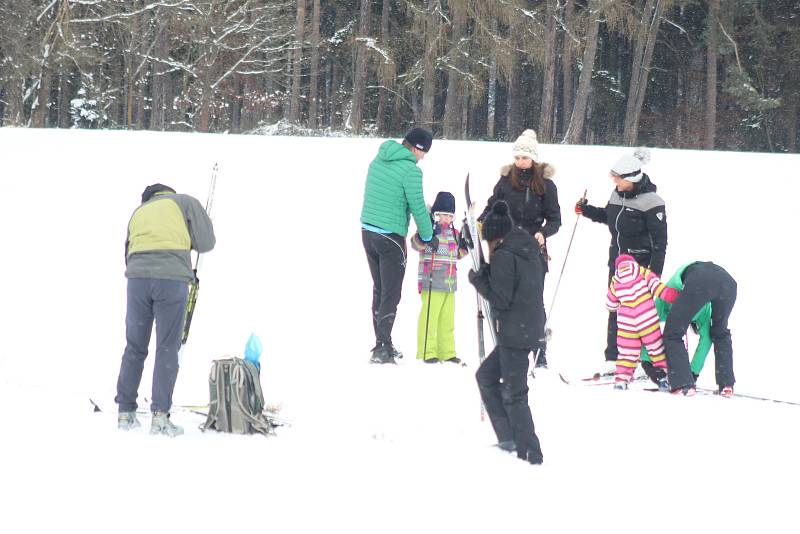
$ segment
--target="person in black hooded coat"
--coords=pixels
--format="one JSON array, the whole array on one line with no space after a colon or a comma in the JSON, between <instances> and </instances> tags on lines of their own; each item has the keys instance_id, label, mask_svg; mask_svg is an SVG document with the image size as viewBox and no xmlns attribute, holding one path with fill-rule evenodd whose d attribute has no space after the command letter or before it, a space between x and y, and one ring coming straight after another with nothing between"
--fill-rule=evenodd
<instances>
[{"instance_id":1,"label":"person in black hooded coat","mask_svg":"<svg viewBox=\"0 0 800 534\"><path fill-rule=\"evenodd\" d=\"M656 193L657 188L646 173L642 172L641 166L649 160L649 151L645 148L639 148L631 155L622 156L611 169L610 175L616 187L605 207L598 207L587 204L586 199L581 199L576 203L575 212L597 222L607 225L611 234L608 259L609 283L615 271L615 260L619 255L628 254L634 257L637 262L660 276L663 270L667 245L667 221L664 200ZM617 358L616 326L616 314L610 312L608 321L607 342L605 353L605 360L615 362Z\"/></svg>"},{"instance_id":2,"label":"person in black hooded coat","mask_svg":"<svg viewBox=\"0 0 800 534\"><path fill-rule=\"evenodd\" d=\"M497 333L497 346L484 360L475 374L482 399L498 440L498 446L505 450L516 451L518 457L534 464L541 464L543 460L539 439L536 435L528 398L527 378L530 352L539 346L544 330L543 293L539 245L529 233L513 224L507 203L498 200L485 219L482 228L483 237L489 244L491 263L482 265L478 271L470 270L469 279L479 293L490 304Z\"/></svg>"}]
</instances>

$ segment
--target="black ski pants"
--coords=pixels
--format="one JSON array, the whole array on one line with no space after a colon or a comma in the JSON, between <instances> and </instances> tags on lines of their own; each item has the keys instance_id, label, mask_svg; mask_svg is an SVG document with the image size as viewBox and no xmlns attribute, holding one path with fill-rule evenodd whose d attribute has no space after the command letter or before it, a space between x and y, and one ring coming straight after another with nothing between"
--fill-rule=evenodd
<instances>
[{"instance_id":1,"label":"black ski pants","mask_svg":"<svg viewBox=\"0 0 800 534\"><path fill-rule=\"evenodd\" d=\"M528 391L527 380L530 350L497 346L482 363L476 373L476 377L481 396L488 415L499 442L513 440L519 457L534 463L542 463L543 457L539 440L536 434L528 399Z\"/></svg>"},{"instance_id":2,"label":"black ski pants","mask_svg":"<svg viewBox=\"0 0 800 534\"><path fill-rule=\"evenodd\" d=\"M397 234L383 234L362 229L362 240L373 281L372 312L376 344L392 342L391 336L397 308L401 297L402 286L406 265L406 247L405 238Z\"/></svg>"},{"instance_id":3,"label":"black ski pants","mask_svg":"<svg viewBox=\"0 0 800 534\"><path fill-rule=\"evenodd\" d=\"M675 301L667 318L663 335L668 365L670 386L673 390L694 385L695 381L691 370L688 352L683 341L683 337L693 317L707 302L711 303L712 310L710 334L714 349L716 382L719 387L733 386L735 382L732 360L732 341L728 321L737 297L737 283L725 269L710 262L698 262L686 268L683 274L684 288Z\"/></svg>"},{"instance_id":4,"label":"black ski pants","mask_svg":"<svg viewBox=\"0 0 800 534\"><path fill-rule=\"evenodd\" d=\"M149 278L128 278L127 290L126 335L127 344L122 359L117 386L116 402L120 412L134 411L138 408L136 400L151 337L154 320L157 338L155 362L153 371L151 412L169 412L179 367L179 352L183 330L184 318L188 296L188 282Z\"/></svg>"},{"instance_id":5,"label":"black ski pants","mask_svg":"<svg viewBox=\"0 0 800 534\"><path fill-rule=\"evenodd\" d=\"M609 312L607 324L607 346L605 350L605 359L608 361L616 361L618 356L617 335L617 312ZM610 268L607 282L607 286L610 285L611 279L615 273L615 268Z\"/></svg>"}]
</instances>

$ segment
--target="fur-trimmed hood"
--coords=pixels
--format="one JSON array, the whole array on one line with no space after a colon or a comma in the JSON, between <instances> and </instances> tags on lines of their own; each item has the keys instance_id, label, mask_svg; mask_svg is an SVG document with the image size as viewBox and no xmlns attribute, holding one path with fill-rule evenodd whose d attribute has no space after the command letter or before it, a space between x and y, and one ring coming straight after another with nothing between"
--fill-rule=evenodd
<instances>
[{"instance_id":1,"label":"fur-trimmed hood","mask_svg":"<svg viewBox=\"0 0 800 534\"><path fill-rule=\"evenodd\" d=\"M556 170L554 166L548 163L542 163L534 162L534 166L539 167L543 167L543 178L551 180L555 174ZM513 163L511 164L503 165L500 170L501 176L508 176L511 170Z\"/></svg>"}]
</instances>

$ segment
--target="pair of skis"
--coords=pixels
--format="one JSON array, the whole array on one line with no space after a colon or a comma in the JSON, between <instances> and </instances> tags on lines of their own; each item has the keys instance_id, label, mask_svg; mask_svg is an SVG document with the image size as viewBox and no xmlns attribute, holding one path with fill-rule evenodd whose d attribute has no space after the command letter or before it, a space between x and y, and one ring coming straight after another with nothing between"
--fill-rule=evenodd
<instances>
[{"instance_id":1,"label":"pair of skis","mask_svg":"<svg viewBox=\"0 0 800 534\"><path fill-rule=\"evenodd\" d=\"M468 172L465 183L466 210L465 223L469 230L471 242L468 246L473 268L477 272L485 262L480 233L478 232L475 213L475 204L471 201L470 188L470 176ZM489 304L476 290L477 302L477 325L478 347L479 365L483 362L486 356L485 347L484 328L483 324L485 319L488 320L492 342L496 345L497 334L495 324L493 320ZM485 420L485 406L481 401L481 421Z\"/></svg>"},{"instance_id":2,"label":"pair of skis","mask_svg":"<svg viewBox=\"0 0 800 534\"><path fill-rule=\"evenodd\" d=\"M198 252L193 269L194 278L190 284L188 298L185 312L184 323L179 354L182 356L189 334L191 324L196 305L199 289L199 282L198 273L200 268L203 255ZM210 219L211 217L214 197L219 167L216 162L212 169L212 175L209 187L205 209Z\"/></svg>"}]
</instances>

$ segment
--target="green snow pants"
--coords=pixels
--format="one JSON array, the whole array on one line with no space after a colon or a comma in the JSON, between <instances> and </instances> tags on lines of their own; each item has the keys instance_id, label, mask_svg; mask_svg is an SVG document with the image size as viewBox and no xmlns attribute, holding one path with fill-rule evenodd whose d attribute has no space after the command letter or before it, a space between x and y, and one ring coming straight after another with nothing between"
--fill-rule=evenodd
<instances>
[{"instance_id":1,"label":"green snow pants","mask_svg":"<svg viewBox=\"0 0 800 534\"><path fill-rule=\"evenodd\" d=\"M454 330L455 292L430 291L430 308L428 298L429 292L425 289L421 294L422 306L418 322L417 359L437 359L442 362L456 357ZM426 338L426 322L427 324L427 341Z\"/></svg>"}]
</instances>

